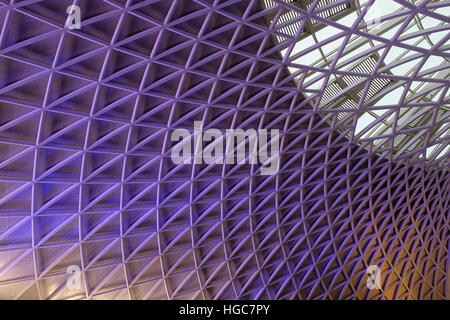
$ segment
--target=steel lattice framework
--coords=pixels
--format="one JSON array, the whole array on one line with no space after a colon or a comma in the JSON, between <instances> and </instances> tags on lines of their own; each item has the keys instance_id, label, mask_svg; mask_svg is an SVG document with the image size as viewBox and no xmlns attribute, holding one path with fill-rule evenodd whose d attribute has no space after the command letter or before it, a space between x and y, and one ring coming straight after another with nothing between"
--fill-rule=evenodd
<instances>
[{"instance_id":1,"label":"steel lattice framework","mask_svg":"<svg viewBox=\"0 0 450 320\"><path fill-rule=\"evenodd\" d=\"M0 298L24 299L448 299L450 183L449 30L449 1L391 1L374 20L369 11L385 1L363 1L157 0L50 0L0 1ZM201 121L204 128L259 128L280 130L280 167L277 175L260 175L260 164L174 164L170 157L172 130L179 128L194 131L194 121ZM381 289L368 290L366 269L370 264L381 267ZM67 28L67 6L81 7L81 30ZM82 280L79 288L67 288L67 267L79 266Z\"/></svg>"}]
</instances>

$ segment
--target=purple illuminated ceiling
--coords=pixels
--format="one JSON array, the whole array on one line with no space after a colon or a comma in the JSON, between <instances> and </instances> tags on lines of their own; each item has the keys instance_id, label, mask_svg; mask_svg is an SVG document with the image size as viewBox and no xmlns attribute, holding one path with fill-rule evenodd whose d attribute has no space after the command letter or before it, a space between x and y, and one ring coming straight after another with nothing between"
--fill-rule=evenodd
<instances>
[{"instance_id":1,"label":"purple illuminated ceiling","mask_svg":"<svg viewBox=\"0 0 450 320\"><path fill-rule=\"evenodd\" d=\"M363 20L373 2L354 1L166 0L159 1L91 0L33 0L0 2L0 299L448 299L450 183L450 108L448 92L450 84L449 1L392 1L395 11L385 8L374 26ZM278 129L280 133L280 166L277 175L260 175L261 164L174 164L171 158L171 133L176 129L194 130L194 121L200 121L204 128ZM368 289L366 270L371 264L381 267L381 289ZM81 30L65 27L69 5L81 8ZM68 269L73 265L81 270L80 287L67 287ZM394 95L398 102L380 100ZM388 52L399 52L392 61ZM312 44L304 47L297 45L312 40Z\"/></svg>"}]
</instances>

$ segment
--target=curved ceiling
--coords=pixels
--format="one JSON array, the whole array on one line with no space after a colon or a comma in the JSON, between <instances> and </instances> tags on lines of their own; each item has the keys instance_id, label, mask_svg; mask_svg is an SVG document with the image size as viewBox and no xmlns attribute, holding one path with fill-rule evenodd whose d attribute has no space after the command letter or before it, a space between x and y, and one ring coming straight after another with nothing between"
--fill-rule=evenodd
<instances>
[{"instance_id":1,"label":"curved ceiling","mask_svg":"<svg viewBox=\"0 0 450 320\"><path fill-rule=\"evenodd\" d=\"M445 61L448 57L448 1L395 1L398 5L381 18L380 25L387 33L377 35L375 25L367 31L361 18L366 6L350 1L311 1L306 9L284 1L263 2L258 0L48 0L12 1L0 0L0 249L0 299L36 299L448 299L450 180L447 151L439 152L448 142L448 111L445 102L448 86ZM253 128L278 129L281 135L279 172L262 176L260 164L174 164L170 157L174 144L169 137L175 128L194 134L194 123L201 122L204 129ZM76 3L81 9L81 29L66 28L67 7ZM373 290L366 286L368 266L380 266L380 289ZM66 286L71 270L80 270L79 286ZM398 87L405 95L399 104L391 100ZM394 114L394 134L384 135ZM393 157L407 157L408 161L387 161ZM375 115L385 122L375 127ZM388 99L376 108L379 96ZM426 151L434 146L425 164ZM287 15L284 25L276 22Z\"/></svg>"}]
</instances>

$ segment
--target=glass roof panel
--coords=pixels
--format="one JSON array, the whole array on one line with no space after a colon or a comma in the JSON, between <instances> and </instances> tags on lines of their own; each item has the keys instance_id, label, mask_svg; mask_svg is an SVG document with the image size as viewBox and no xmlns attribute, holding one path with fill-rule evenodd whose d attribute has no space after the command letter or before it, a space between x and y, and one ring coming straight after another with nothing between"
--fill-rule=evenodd
<instances>
[{"instance_id":1,"label":"glass roof panel","mask_svg":"<svg viewBox=\"0 0 450 320\"><path fill-rule=\"evenodd\" d=\"M291 38L287 40L277 37L277 42L284 45L280 53L290 72L296 74L295 81L301 81L306 95L321 114L333 113L336 118L335 124L345 127L354 124L354 130L347 136L354 141L358 141L372 152L381 152L387 147L391 149L390 156L395 158L410 154L414 157L433 160L445 156L448 149L450 131L437 131L437 119L446 124L450 123L450 105L448 93L450 82L450 29L449 24L450 4L440 1L428 1L423 8L416 6L423 5L423 1L380 0L370 1L335 1L331 0L307 1L285 0L291 10L280 7L278 14L271 15L270 22L274 26L286 24L291 26L283 29ZM263 0L266 8L279 6L279 1ZM349 117L349 111L356 119ZM303 25L303 30L297 30Z\"/></svg>"}]
</instances>

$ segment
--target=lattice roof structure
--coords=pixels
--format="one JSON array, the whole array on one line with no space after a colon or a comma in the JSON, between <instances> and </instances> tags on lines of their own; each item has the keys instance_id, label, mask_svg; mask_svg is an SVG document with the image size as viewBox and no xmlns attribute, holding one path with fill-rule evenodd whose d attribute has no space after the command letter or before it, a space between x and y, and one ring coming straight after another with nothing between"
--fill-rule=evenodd
<instances>
[{"instance_id":1,"label":"lattice roof structure","mask_svg":"<svg viewBox=\"0 0 450 320\"><path fill-rule=\"evenodd\" d=\"M82 0L0 1L0 299L449 299L450 125L449 82L450 4L446 1L259 0ZM278 129L281 133L279 171L273 175L260 175L261 164L174 164L170 156L174 144L169 136L176 128L193 132L196 120L208 128ZM381 289L370 290L366 285L368 266L377 265L381 270ZM81 9L81 29L67 28L67 8L75 4ZM67 287L68 270L72 265L81 269L81 285L76 288Z\"/></svg>"},{"instance_id":2,"label":"lattice roof structure","mask_svg":"<svg viewBox=\"0 0 450 320\"><path fill-rule=\"evenodd\" d=\"M448 82L450 75L448 68L448 20L450 10L445 3L437 1L421 4L424 10L417 12L413 10L418 1L378 1L362 3L357 1L289 1L293 7L272 16L268 19L275 26L277 44L282 45L292 37L298 40L280 50L290 70L295 75L316 109L321 110L325 117L328 112L338 113L338 128L352 128L347 133L350 139L359 142L366 147L391 159L419 158L446 161L449 148L449 107ZM264 2L267 9L277 5L269 0ZM304 19L307 10L312 11L312 18ZM328 23L314 19L315 12L319 18L328 19ZM389 10L390 15L382 15L382 10Z\"/></svg>"}]
</instances>

